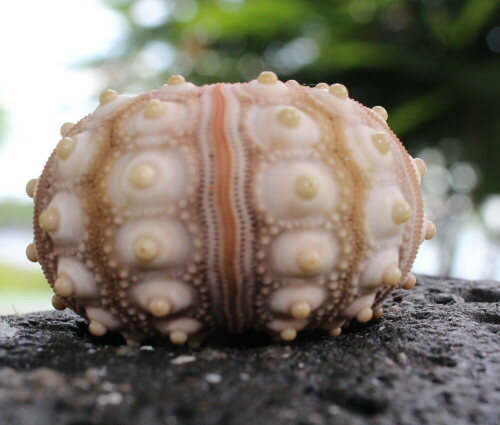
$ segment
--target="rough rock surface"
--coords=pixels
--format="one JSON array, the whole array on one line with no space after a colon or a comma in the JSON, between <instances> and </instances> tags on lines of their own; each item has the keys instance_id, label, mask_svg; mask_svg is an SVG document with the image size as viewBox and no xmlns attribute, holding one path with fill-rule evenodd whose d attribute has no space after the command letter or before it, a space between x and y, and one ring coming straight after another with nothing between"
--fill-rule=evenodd
<instances>
[{"instance_id":1,"label":"rough rock surface","mask_svg":"<svg viewBox=\"0 0 500 425\"><path fill-rule=\"evenodd\" d=\"M419 276L416 290L399 292L386 302L384 317L367 325L351 324L340 337L333 339L323 334L304 335L291 344L275 343L260 333L240 336L214 335L201 348L153 347L147 345L135 348L125 347L120 337L113 335L100 339L89 337L84 320L72 314L53 312L0 318L0 425L63 424L67 425L114 424L220 425L225 424L277 425L282 424L312 425L331 424L472 424L492 425L500 423L500 283L491 281L470 281Z\"/></svg>"}]
</instances>

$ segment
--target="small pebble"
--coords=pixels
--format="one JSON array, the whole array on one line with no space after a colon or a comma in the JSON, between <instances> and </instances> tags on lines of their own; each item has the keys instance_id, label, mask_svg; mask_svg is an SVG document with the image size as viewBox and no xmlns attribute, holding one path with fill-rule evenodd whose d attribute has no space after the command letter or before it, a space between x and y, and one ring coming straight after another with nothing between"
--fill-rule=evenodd
<instances>
[{"instance_id":1,"label":"small pebble","mask_svg":"<svg viewBox=\"0 0 500 425\"><path fill-rule=\"evenodd\" d=\"M401 364L406 364L408 362L408 358L404 352L401 352L397 354L397 361Z\"/></svg>"},{"instance_id":2,"label":"small pebble","mask_svg":"<svg viewBox=\"0 0 500 425\"><path fill-rule=\"evenodd\" d=\"M31 374L31 378L35 384L44 387L59 387L63 385L65 381L64 377L58 372L52 369L48 368L39 368L34 370Z\"/></svg>"},{"instance_id":3,"label":"small pebble","mask_svg":"<svg viewBox=\"0 0 500 425\"><path fill-rule=\"evenodd\" d=\"M210 383L213 384L218 384L223 381L221 380L223 379L221 375L216 373L210 373L205 375L205 380Z\"/></svg>"},{"instance_id":4,"label":"small pebble","mask_svg":"<svg viewBox=\"0 0 500 425\"><path fill-rule=\"evenodd\" d=\"M110 392L110 391L114 390L115 386L111 382L107 381L105 382L103 382L102 387L103 390L106 391Z\"/></svg>"},{"instance_id":5,"label":"small pebble","mask_svg":"<svg viewBox=\"0 0 500 425\"><path fill-rule=\"evenodd\" d=\"M136 353L136 349L132 347L128 346L121 346L116 349L116 354L120 356L124 356Z\"/></svg>"},{"instance_id":6,"label":"small pebble","mask_svg":"<svg viewBox=\"0 0 500 425\"><path fill-rule=\"evenodd\" d=\"M188 363L193 362L196 360L196 356L182 355L175 358L170 361L171 364L179 365Z\"/></svg>"},{"instance_id":7,"label":"small pebble","mask_svg":"<svg viewBox=\"0 0 500 425\"><path fill-rule=\"evenodd\" d=\"M391 359L388 357L384 357L384 361L387 365L392 366L396 365L395 364L395 362Z\"/></svg>"},{"instance_id":8,"label":"small pebble","mask_svg":"<svg viewBox=\"0 0 500 425\"><path fill-rule=\"evenodd\" d=\"M328 407L328 412L331 416L335 416L340 413L341 409L338 405L333 404Z\"/></svg>"},{"instance_id":9,"label":"small pebble","mask_svg":"<svg viewBox=\"0 0 500 425\"><path fill-rule=\"evenodd\" d=\"M115 392L111 392L113 393L99 395L97 399L97 403L100 405L117 405L122 403L123 399L123 397L121 393Z\"/></svg>"},{"instance_id":10,"label":"small pebble","mask_svg":"<svg viewBox=\"0 0 500 425\"><path fill-rule=\"evenodd\" d=\"M93 384L96 384L100 382L101 378L101 377L105 376L107 372L107 368L105 367L101 367L103 368L90 368L86 370L84 374L84 378L89 382Z\"/></svg>"},{"instance_id":11,"label":"small pebble","mask_svg":"<svg viewBox=\"0 0 500 425\"><path fill-rule=\"evenodd\" d=\"M0 368L0 387L17 388L22 388L23 382L22 375L13 369L8 367Z\"/></svg>"}]
</instances>

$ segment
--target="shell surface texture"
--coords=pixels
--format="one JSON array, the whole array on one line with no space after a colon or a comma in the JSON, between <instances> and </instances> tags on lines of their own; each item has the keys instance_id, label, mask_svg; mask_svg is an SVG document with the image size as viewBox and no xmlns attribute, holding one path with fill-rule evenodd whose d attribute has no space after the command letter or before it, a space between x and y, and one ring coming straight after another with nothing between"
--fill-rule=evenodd
<instances>
[{"instance_id":1,"label":"shell surface texture","mask_svg":"<svg viewBox=\"0 0 500 425\"><path fill-rule=\"evenodd\" d=\"M54 292L53 304L56 309L70 308L89 321L89 333L100 337L110 331L120 331L129 343L165 338L176 344L197 343L216 328L236 334L248 329L263 330L279 340L292 341L301 330L322 329L336 337L350 318L364 323L382 316L381 301L397 288L411 289L416 281L410 270L420 244L434 235L436 226L425 217L419 183L426 170L424 161L412 158L386 124L387 113L383 107L368 108L349 98L347 88L340 84L305 87L294 81L281 82L273 72L264 72L248 83L206 85L198 87L175 75L161 88L131 98L106 89L96 110L76 124L66 123L61 127L61 138L39 178L28 181L26 191L34 200L34 241L26 250L29 260L39 262Z\"/></svg>"}]
</instances>

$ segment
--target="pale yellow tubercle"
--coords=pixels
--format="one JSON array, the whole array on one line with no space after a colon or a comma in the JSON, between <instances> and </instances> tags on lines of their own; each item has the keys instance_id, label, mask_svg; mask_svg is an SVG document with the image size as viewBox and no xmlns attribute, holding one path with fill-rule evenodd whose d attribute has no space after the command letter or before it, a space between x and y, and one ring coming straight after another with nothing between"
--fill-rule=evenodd
<instances>
[{"instance_id":1,"label":"pale yellow tubercle","mask_svg":"<svg viewBox=\"0 0 500 425\"><path fill-rule=\"evenodd\" d=\"M159 317L165 317L171 312L172 308L171 304L167 298L161 297L155 297L150 301L149 306L149 310L154 316Z\"/></svg>"},{"instance_id":2,"label":"pale yellow tubercle","mask_svg":"<svg viewBox=\"0 0 500 425\"><path fill-rule=\"evenodd\" d=\"M50 208L42 212L39 217L39 224L42 229L48 232L53 232L57 230L59 226L59 220L60 220L58 211L54 208Z\"/></svg>"},{"instance_id":3,"label":"pale yellow tubercle","mask_svg":"<svg viewBox=\"0 0 500 425\"><path fill-rule=\"evenodd\" d=\"M385 132L376 132L372 137L372 139L376 148L381 152L379 153L385 154L390 151L392 143L392 141L389 135Z\"/></svg>"},{"instance_id":4,"label":"pale yellow tubercle","mask_svg":"<svg viewBox=\"0 0 500 425\"><path fill-rule=\"evenodd\" d=\"M37 183L37 179L30 179L26 185L26 194L31 198L33 198L35 189Z\"/></svg>"},{"instance_id":5,"label":"pale yellow tubercle","mask_svg":"<svg viewBox=\"0 0 500 425\"><path fill-rule=\"evenodd\" d=\"M376 106L372 108L374 112L375 112L380 116L386 121L387 121L388 117L388 113L386 109L384 107L380 106Z\"/></svg>"},{"instance_id":6,"label":"pale yellow tubercle","mask_svg":"<svg viewBox=\"0 0 500 425\"><path fill-rule=\"evenodd\" d=\"M60 135L64 137L74 125L74 123L70 122L66 122L61 126L60 131Z\"/></svg>"},{"instance_id":7,"label":"pale yellow tubercle","mask_svg":"<svg viewBox=\"0 0 500 425\"><path fill-rule=\"evenodd\" d=\"M425 239L428 240L432 239L435 236L436 232L436 226L432 221L428 220L427 225L425 236Z\"/></svg>"},{"instance_id":8,"label":"pale yellow tubercle","mask_svg":"<svg viewBox=\"0 0 500 425\"><path fill-rule=\"evenodd\" d=\"M319 83L314 87L317 89L324 89L328 90L329 89L329 85L326 83Z\"/></svg>"},{"instance_id":9,"label":"pale yellow tubercle","mask_svg":"<svg viewBox=\"0 0 500 425\"><path fill-rule=\"evenodd\" d=\"M289 107L281 110L278 114L278 120L284 125L291 128L295 127L299 124L300 120L300 114L297 110L296 108Z\"/></svg>"},{"instance_id":10,"label":"pale yellow tubercle","mask_svg":"<svg viewBox=\"0 0 500 425\"><path fill-rule=\"evenodd\" d=\"M103 91L100 96L99 99L100 104L103 105L107 104L114 100L118 97L118 93L115 91L110 89L106 89L108 90Z\"/></svg>"},{"instance_id":11,"label":"pale yellow tubercle","mask_svg":"<svg viewBox=\"0 0 500 425\"><path fill-rule=\"evenodd\" d=\"M410 206L406 201L402 200L398 201L396 201L393 206L393 210L392 213L395 223L400 224L407 222L410 218L412 214L412 210Z\"/></svg>"},{"instance_id":12,"label":"pale yellow tubercle","mask_svg":"<svg viewBox=\"0 0 500 425\"><path fill-rule=\"evenodd\" d=\"M174 75L170 77L167 82L168 85L177 85L184 84L186 81L184 77L180 75Z\"/></svg>"},{"instance_id":13,"label":"pale yellow tubercle","mask_svg":"<svg viewBox=\"0 0 500 425\"><path fill-rule=\"evenodd\" d=\"M260 73L257 79L257 81L261 84L268 84L266 85L274 84L278 82L278 78L276 74L273 72L269 71L265 71L261 73Z\"/></svg>"},{"instance_id":14,"label":"pale yellow tubercle","mask_svg":"<svg viewBox=\"0 0 500 425\"><path fill-rule=\"evenodd\" d=\"M393 286L397 284L401 279L402 275L402 273L399 267L395 264L387 266L387 267L384 272L383 279L383 283L386 285Z\"/></svg>"},{"instance_id":15,"label":"pale yellow tubercle","mask_svg":"<svg viewBox=\"0 0 500 425\"><path fill-rule=\"evenodd\" d=\"M132 171L129 178L130 182L135 188L140 189L146 189L152 186L156 180L157 174L155 169L152 165L148 164L138 164Z\"/></svg>"},{"instance_id":16,"label":"pale yellow tubercle","mask_svg":"<svg viewBox=\"0 0 500 425\"><path fill-rule=\"evenodd\" d=\"M321 265L321 258L319 254L316 250L312 249L306 249L301 251L298 258L298 264L300 268L303 272L308 274L317 272Z\"/></svg>"},{"instance_id":17,"label":"pale yellow tubercle","mask_svg":"<svg viewBox=\"0 0 500 425\"><path fill-rule=\"evenodd\" d=\"M425 162L420 158L415 158L414 161L418 169L421 176L422 177L424 177L427 172L427 166Z\"/></svg>"},{"instance_id":18,"label":"pale yellow tubercle","mask_svg":"<svg viewBox=\"0 0 500 425\"><path fill-rule=\"evenodd\" d=\"M147 263L153 261L157 257L159 252L159 248L157 242L152 238L148 236L142 236L136 240L133 247L135 256L139 261Z\"/></svg>"},{"instance_id":19,"label":"pale yellow tubercle","mask_svg":"<svg viewBox=\"0 0 500 425\"><path fill-rule=\"evenodd\" d=\"M28 259L32 262L36 262L38 261L38 257L36 252L36 248L34 244L35 243L31 243L27 246L26 251L26 255Z\"/></svg>"},{"instance_id":20,"label":"pale yellow tubercle","mask_svg":"<svg viewBox=\"0 0 500 425\"><path fill-rule=\"evenodd\" d=\"M71 279L67 275L63 274L64 275L59 276L55 282L54 286L54 290L58 296L68 297L70 296L74 293L75 287L75 286Z\"/></svg>"},{"instance_id":21,"label":"pale yellow tubercle","mask_svg":"<svg viewBox=\"0 0 500 425\"><path fill-rule=\"evenodd\" d=\"M76 142L74 138L66 137L64 137L58 144L56 148L56 152L59 157L63 159L64 159L68 158L73 151L76 145Z\"/></svg>"},{"instance_id":22,"label":"pale yellow tubercle","mask_svg":"<svg viewBox=\"0 0 500 425\"><path fill-rule=\"evenodd\" d=\"M297 196L305 200L310 200L314 198L318 193L319 189L319 185L317 181L313 177L306 175L301 175L296 178L295 184L295 189Z\"/></svg>"},{"instance_id":23,"label":"pale yellow tubercle","mask_svg":"<svg viewBox=\"0 0 500 425\"><path fill-rule=\"evenodd\" d=\"M311 312L311 308L310 304L306 301L297 301L292 304L292 305L290 309L290 313L294 318L299 319L303 319L307 318L310 314Z\"/></svg>"},{"instance_id":24,"label":"pale yellow tubercle","mask_svg":"<svg viewBox=\"0 0 500 425\"><path fill-rule=\"evenodd\" d=\"M333 95L341 99L345 99L347 98L349 94L347 89L344 85L337 83L336 83L329 87L329 92Z\"/></svg>"}]
</instances>

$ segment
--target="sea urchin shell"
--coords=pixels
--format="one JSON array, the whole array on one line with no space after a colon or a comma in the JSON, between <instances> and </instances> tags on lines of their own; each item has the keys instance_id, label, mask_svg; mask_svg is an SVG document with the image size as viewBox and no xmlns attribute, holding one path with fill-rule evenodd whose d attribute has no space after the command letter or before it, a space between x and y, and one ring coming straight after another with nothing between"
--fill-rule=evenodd
<instances>
[{"instance_id":1,"label":"sea urchin shell","mask_svg":"<svg viewBox=\"0 0 500 425\"><path fill-rule=\"evenodd\" d=\"M293 340L299 330L320 328L337 337L347 319L366 322L381 315L380 302L397 287L412 288L416 278L409 272L421 241L434 235L436 227L425 219L419 182L426 169L422 160L412 158L386 124L387 113L383 107L369 109L349 98L347 89L340 84L305 87L294 81L280 82L273 72L263 72L257 79L245 84L218 84L198 87L175 75L162 88L130 98L107 89L101 96L98 108L77 124L65 123L61 129L62 137L39 178L28 183L27 194L35 199L34 242L27 247L28 259L39 262L56 295L52 300L56 309L68 307L90 320L89 331L96 336L118 329L130 342L167 335L173 343L196 342L215 328L237 333L250 328L265 330L284 341Z\"/></svg>"}]
</instances>

